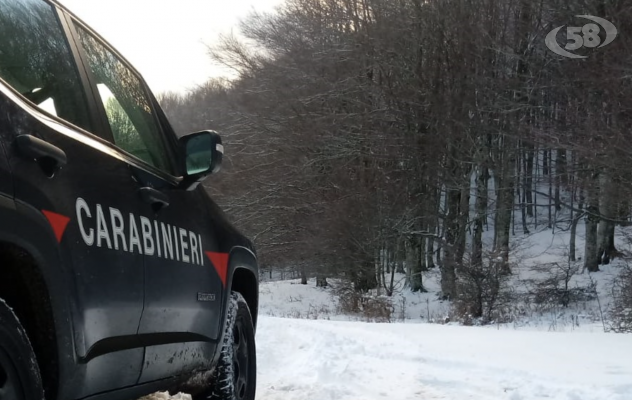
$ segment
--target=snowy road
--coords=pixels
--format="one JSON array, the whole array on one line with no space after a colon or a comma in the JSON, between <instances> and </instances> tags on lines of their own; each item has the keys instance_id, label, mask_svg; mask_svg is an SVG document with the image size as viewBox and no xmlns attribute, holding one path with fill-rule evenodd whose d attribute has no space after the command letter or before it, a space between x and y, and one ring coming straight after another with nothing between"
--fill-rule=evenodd
<instances>
[{"instance_id":1,"label":"snowy road","mask_svg":"<svg viewBox=\"0 0 632 400\"><path fill-rule=\"evenodd\" d=\"M535 332L423 324L369 324L358 322L343 322L303 320L261 317L258 333L258 361L259 367L258 400L362 400L385 399L403 400L414 399L489 399L526 400L530 399L577 400L632 400L632 341L629 336L598 333L577 333Z\"/></svg>"}]
</instances>

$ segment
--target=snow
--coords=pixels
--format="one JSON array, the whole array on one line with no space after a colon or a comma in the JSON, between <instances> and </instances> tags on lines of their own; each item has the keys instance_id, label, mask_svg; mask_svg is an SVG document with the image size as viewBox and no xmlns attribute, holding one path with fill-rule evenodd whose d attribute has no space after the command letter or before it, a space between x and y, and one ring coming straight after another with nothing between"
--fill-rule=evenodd
<instances>
[{"instance_id":1,"label":"snow","mask_svg":"<svg viewBox=\"0 0 632 400\"><path fill-rule=\"evenodd\" d=\"M280 317L291 318L325 319L333 317L344 318L344 316L337 315L336 305L332 298L331 290L315 287L315 281L310 279L310 285L301 285L299 279L295 280L290 280L265 282L260 285L260 304L259 311L260 315L276 316Z\"/></svg>"},{"instance_id":2,"label":"snow","mask_svg":"<svg viewBox=\"0 0 632 400\"><path fill-rule=\"evenodd\" d=\"M632 341L625 335L586 333L539 332L444 325L399 323L381 324L319 320L301 320L262 316L258 333L258 361L259 365L258 400L356 399L360 400L385 399L496 399L519 400L537 399L584 400L632 400Z\"/></svg>"},{"instance_id":3,"label":"snow","mask_svg":"<svg viewBox=\"0 0 632 400\"><path fill-rule=\"evenodd\" d=\"M147 396L143 397L138 400L191 400L191 396L187 394L180 393L171 396L168 392L160 392Z\"/></svg>"}]
</instances>

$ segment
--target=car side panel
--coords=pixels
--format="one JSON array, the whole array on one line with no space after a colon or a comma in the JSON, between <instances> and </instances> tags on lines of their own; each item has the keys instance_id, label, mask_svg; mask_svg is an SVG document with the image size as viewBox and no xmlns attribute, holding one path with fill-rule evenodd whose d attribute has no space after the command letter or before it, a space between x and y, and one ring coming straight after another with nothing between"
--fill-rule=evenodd
<instances>
[{"instance_id":1,"label":"car side panel","mask_svg":"<svg viewBox=\"0 0 632 400\"><path fill-rule=\"evenodd\" d=\"M185 343L162 344L147 347L142 375L139 382L146 382L163 377L208 368L216 362L219 354L217 343L221 343L227 310L229 296L235 270L244 269L249 271L255 283L250 298L258 299L258 277L256 256L251 249L251 243L229 223L222 211L201 186L193 192L164 191L169 195L171 203L168 208L160 211L151 217L159 221L184 227L200 233L202 246L202 265L188 264L154 256L146 257L146 302L139 333L143 334L160 330L179 335L186 333L187 337L181 337ZM252 311L256 320L256 305ZM209 296L200 300L200 295Z\"/></svg>"},{"instance_id":2,"label":"car side panel","mask_svg":"<svg viewBox=\"0 0 632 400\"><path fill-rule=\"evenodd\" d=\"M145 305L138 334L144 335L160 332L170 335L183 343L162 344L147 347L142 375L139 382L143 383L166 376L172 376L182 372L211 368L211 361L215 353L222 323L221 304L225 294L224 285L209 257L209 253L218 251L217 243L211 217L201 191L163 190L169 198L170 205L156 213L151 212L150 206L145 208L145 215L155 221L159 228L161 245L157 246L155 254L145 256ZM174 246L174 256L167 256L167 247L163 244L172 242ZM171 229L176 240L170 240L163 232L163 228Z\"/></svg>"},{"instance_id":3,"label":"car side panel","mask_svg":"<svg viewBox=\"0 0 632 400\"><path fill-rule=\"evenodd\" d=\"M148 346L146 349L142 375L139 381L142 384L182 374L186 375L194 371L200 371L212 369L212 359L213 361L218 347L215 342L188 342L167 344L154 346Z\"/></svg>"},{"instance_id":4,"label":"car side panel","mask_svg":"<svg viewBox=\"0 0 632 400\"><path fill-rule=\"evenodd\" d=\"M145 362L140 383L149 382L171 376L177 375L177 371L188 373L198 370L205 370L217 362L219 355L219 348L217 344L223 342L223 335L225 331L226 315L228 311L228 296L222 296L219 306L220 310L216 322L212 325L217 325L222 329L218 339L211 342L197 342L177 343L146 347ZM258 269L256 256L248 247L237 246L230 249L226 282L227 288L234 284L236 270L247 270L256 282L253 293L248 296L258 302ZM251 311L254 322L257 318L257 305L251 306Z\"/></svg>"},{"instance_id":5,"label":"car side panel","mask_svg":"<svg viewBox=\"0 0 632 400\"><path fill-rule=\"evenodd\" d=\"M219 335L219 301L222 297L224 288L221 280L209 259L208 252L218 252L212 220L200 191L166 190L164 192L169 197L170 205L156 213L148 212L152 209L148 205L145 211L147 216L155 221L161 232L162 246L156 246L162 253L145 257L145 305L139 330L139 334L151 333L160 330L167 332L190 332L204 337L208 340L215 340ZM171 240L163 234L163 228L170 229L177 240ZM173 243L174 256L166 256L168 247L165 243ZM200 300L198 295L211 295L215 300Z\"/></svg>"}]
</instances>

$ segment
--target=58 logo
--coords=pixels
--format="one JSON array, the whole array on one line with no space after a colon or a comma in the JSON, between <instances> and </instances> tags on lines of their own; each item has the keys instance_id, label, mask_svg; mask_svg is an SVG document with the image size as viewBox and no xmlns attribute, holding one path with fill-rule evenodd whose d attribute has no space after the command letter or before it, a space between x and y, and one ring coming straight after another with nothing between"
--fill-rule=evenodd
<instances>
[{"instance_id":1,"label":"58 logo","mask_svg":"<svg viewBox=\"0 0 632 400\"><path fill-rule=\"evenodd\" d=\"M588 23L580 27L570 26L566 26L566 43L562 43L564 48L559 44L557 37L559 33L565 25L555 28L546 36L545 43L550 50L559 55L570 58L587 58L587 56L578 54L572 52L580 49L584 47L590 49L601 48L611 43L617 36L618 32L615 26L607 20L602 18L589 15L576 15L576 17L593 21L592 23Z\"/></svg>"}]
</instances>

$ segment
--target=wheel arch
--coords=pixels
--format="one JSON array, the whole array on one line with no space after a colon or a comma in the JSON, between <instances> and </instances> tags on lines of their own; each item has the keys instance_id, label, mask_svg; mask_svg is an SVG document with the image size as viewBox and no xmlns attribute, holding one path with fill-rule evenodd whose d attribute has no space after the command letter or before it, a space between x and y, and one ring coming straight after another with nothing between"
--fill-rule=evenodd
<instances>
[{"instance_id":1,"label":"wheel arch","mask_svg":"<svg viewBox=\"0 0 632 400\"><path fill-rule=\"evenodd\" d=\"M25 331L35 352L44 385L52 397L57 390L56 384L58 381L58 361L56 332L50 296L45 280L34 257L26 250L9 242L0 242L0 296L13 310Z\"/></svg>"},{"instance_id":2,"label":"wheel arch","mask_svg":"<svg viewBox=\"0 0 632 400\"><path fill-rule=\"evenodd\" d=\"M73 351L72 338L72 327L70 321L70 308L67 299L68 292L64 289L58 245L52 229L42 214L27 206L9 202L5 199L0 200L0 220L4 221L3 226L12 229L0 229L0 295L14 311L24 328L35 351L48 399L55 399L59 389L58 384L64 368L63 362L72 362L72 359L62 359L59 355L60 348L64 351Z\"/></svg>"},{"instance_id":3,"label":"wheel arch","mask_svg":"<svg viewBox=\"0 0 632 400\"><path fill-rule=\"evenodd\" d=\"M231 251L229 255L228 267L229 271L229 279L226 286L232 291L239 292L244 298L249 306L254 326L257 325L259 302L259 290L258 263L255 254L249 249L245 247L234 247Z\"/></svg>"}]
</instances>

